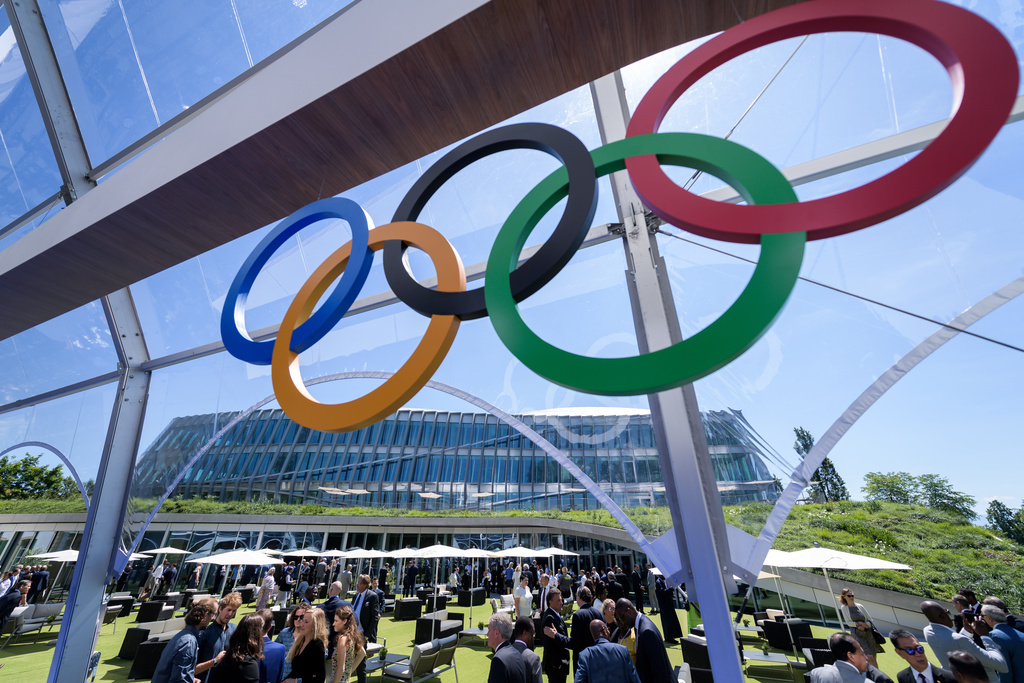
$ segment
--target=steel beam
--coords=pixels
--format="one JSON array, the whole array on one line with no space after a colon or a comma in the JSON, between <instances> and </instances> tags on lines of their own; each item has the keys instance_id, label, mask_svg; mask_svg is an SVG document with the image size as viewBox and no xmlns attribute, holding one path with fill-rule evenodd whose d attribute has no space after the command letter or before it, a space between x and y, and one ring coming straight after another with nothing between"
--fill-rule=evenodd
<instances>
[{"instance_id":1,"label":"steel beam","mask_svg":"<svg viewBox=\"0 0 1024 683\"><path fill-rule=\"evenodd\" d=\"M724 517L694 390L692 384L649 396L653 424L658 444L658 452L682 568L669 568L674 580L692 584L702 611L715 680L726 682L743 681L742 667L736 647L726 590L731 581ZM648 228L643 205L632 186L625 170L612 175L612 187L620 221L625 227L623 238L628 268L626 272L640 352L645 353L668 347L682 339L665 264L653 235ZM617 71L592 83L591 89L602 139L606 143L624 138L629 116L621 75Z\"/></svg>"},{"instance_id":2,"label":"steel beam","mask_svg":"<svg viewBox=\"0 0 1024 683\"><path fill-rule=\"evenodd\" d=\"M63 182L60 194L68 205L96 183L89 179L91 164L52 44L46 30L37 0L18 0L4 3L11 25L25 64L27 74L33 89Z\"/></svg>"},{"instance_id":3,"label":"steel beam","mask_svg":"<svg viewBox=\"0 0 1024 683\"><path fill-rule=\"evenodd\" d=\"M48 683L79 683L84 680L102 622L102 611L106 587L115 574L115 569L148 394L151 374L137 370L139 365L148 359L148 353L131 296L126 288L107 296L103 302L112 336L118 353L122 374L104 445L92 500L88 508L85 528L67 602L48 678Z\"/></svg>"}]
</instances>

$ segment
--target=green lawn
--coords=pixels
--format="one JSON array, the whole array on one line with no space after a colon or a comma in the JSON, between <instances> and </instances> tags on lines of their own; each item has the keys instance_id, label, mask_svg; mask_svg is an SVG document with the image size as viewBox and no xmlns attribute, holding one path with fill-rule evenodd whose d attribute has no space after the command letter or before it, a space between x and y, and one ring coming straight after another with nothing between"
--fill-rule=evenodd
<instances>
[{"instance_id":1,"label":"green lawn","mask_svg":"<svg viewBox=\"0 0 1024 683\"><path fill-rule=\"evenodd\" d=\"M3 678L12 681L45 681L53 654L57 631L48 632L44 630L36 643L36 633L25 635L18 642L9 644L0 654L0 661L3 665ZM127 680L131 662L116 657L126 630L134 624L134 616L118 621L116 635L113 624L103 626L98 642L98 650L102 653L96 681L122 682ZM483 638L467 638L462 640L455 658L460 679L469 682L486 680L490 659L490 651ZM410 654L413 645L414 621L396 621L389 615L384 617L379 627L379 635L387 638L387 646L390 653ZM780 665L769 664L762 667L750 666L747 670L747 681L778 679L785 669ZM887 644L887 652L879 656L880 668L895 680L896 674L906 666ZM454 607L449 611L466 613L466 627L474 627L490 615L490 607L474 608L472 623L467 609ZM675 666L682 662L681 646L668 646L669 658ZM455 683L455 672L449 671L438 678L443 683ZM820 627L812 627L816 637L824 637L833 631ZM761 649L757 640L747 638L745 642L748 649ZM677 611L684 631L688 631L686 612ZM240 609L235 621L254 610L251 606ZM802 683L802 672L794 670L793 680L797 683ZM660 616L656 615L653 618L660 629Z\"/></svg>"}]
</instances>

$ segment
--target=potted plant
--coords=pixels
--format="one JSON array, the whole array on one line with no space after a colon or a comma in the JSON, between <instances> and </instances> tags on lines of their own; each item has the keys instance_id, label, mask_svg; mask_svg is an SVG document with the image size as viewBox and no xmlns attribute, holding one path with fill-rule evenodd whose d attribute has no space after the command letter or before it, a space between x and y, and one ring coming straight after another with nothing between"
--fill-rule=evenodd
<instances>
[{"instance_id":1,"label":"potted plant","mask_svg":"<svg viewBox=\"0 0 1024 683\"><path fill-rule=\"evenodd\" d=\"M388 652L386 647L382 647L379 652L379 658L381 662L386 662L386 658Z\"/></svg>"},{"instance_id":2,"label":"potted plant","mask_svg":"<svg viewBox=\"0 0 1024 683\"><path fill-rule=\"evenodd\" d=\"M478 624L478 629L482 631L487 629L487 623L481 620Z\"/></svg>"}]
</instances>

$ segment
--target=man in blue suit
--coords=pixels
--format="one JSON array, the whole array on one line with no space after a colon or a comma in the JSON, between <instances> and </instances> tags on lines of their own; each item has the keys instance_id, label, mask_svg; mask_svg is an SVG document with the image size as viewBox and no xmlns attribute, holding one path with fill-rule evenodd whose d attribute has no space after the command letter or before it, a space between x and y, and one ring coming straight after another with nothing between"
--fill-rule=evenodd
<instances>
[{"instance_id":1,"label":"man in blue suit","mask_svg":"<svg viewBox=\"0 0 1024 683\"><path fill-rule=\"evenodd\" d=\"M286 650L283 644L272 641L270 637L274 627L273 612L265 608L257 611L257 615L264 619L264 629L263 642L264 646L263 659L259 661L260 683L281 683Z\"/></svg>"},{"instance_id":2,"label":"man in blue suit","mask_svg":"<svg viewBox=\"0 0 1024 683\"><path fill-rule=\"evenodd\" d=\"M990 636L1002 653L1010 671L1005 673L999 672L1000 683L1007 683L1024 682L1024 634L1010 626L1007 622L1007 617L1005 612L997 606L986 604L981 607L981 617L991 630Z\"/></svg>"},{"instance_id":3,"label":"man in blue suit","mask_svg":"<svg viewBox=\"0 0 1024 683\"><path fill-rule=\"evenodd\" d=\"M609 642L610 632L606 623L602 618L591 622L590 629L596 643L581 652L574 683L641 683L629 653L625 646Z\"/></svg>"}]
</instances>

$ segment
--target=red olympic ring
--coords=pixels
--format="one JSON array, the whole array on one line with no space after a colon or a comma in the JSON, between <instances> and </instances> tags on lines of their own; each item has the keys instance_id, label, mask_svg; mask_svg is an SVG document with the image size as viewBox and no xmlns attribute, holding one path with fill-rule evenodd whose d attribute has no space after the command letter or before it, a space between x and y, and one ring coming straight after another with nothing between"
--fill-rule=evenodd
<instances>
[{"instance_id":1,"label":"red olympic ring","mask_svg":"<svg viewBox=\"0 0 1024 683\"><path fill-rule=\"evenodd\" d=\"M699 79L727 61L756 48L788 38L831 31L855 31L886 35L907 41L927 51L946 67L953 85L954 114L943 132L914 158L879 179L841 194L810 201L786 204L736 205L708 200L681 189L661 169L655 155L630 158L625 162L632 182L641 199L662 219L689 232L722 241L757 243L763 234L805 231L809 241L849 233L891 218L930 199L959 178L988 146L1005 123L1015 100L1019 77L1016 56L1004 36L988 22L968 11L936 0L815 0L765 14L729 29L683 58L656 82L640 102L627 129L627 137L656 132L672 104Z\"/></svg>"}]
</instances>

